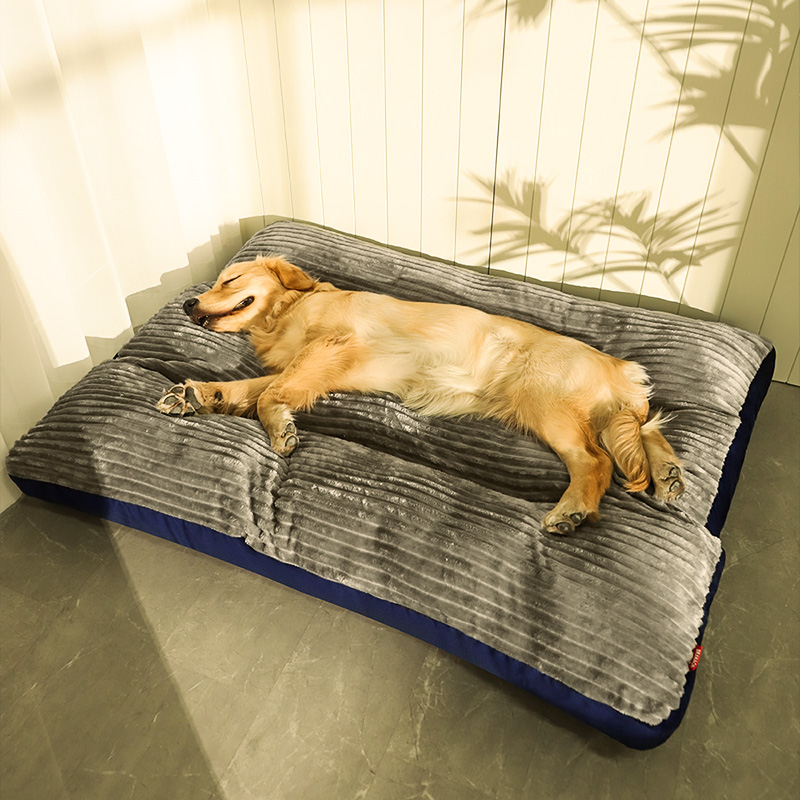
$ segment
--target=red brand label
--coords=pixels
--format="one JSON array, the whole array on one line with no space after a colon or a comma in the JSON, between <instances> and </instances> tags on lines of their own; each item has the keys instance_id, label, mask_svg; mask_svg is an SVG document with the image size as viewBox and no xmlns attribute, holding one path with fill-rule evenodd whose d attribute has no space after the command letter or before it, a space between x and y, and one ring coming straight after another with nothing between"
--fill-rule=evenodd
<instances>
[{"instance_id":1,"label":"red brand label","mask_svg":"<svg viewBox=\"0 0 800 800\"><path fill-rule=\"evenodd\" d=\"M689 666L690 671L696 671L701 655L703 649L701 645L696 645L693 650L693 655L691 660Z\"/></svg>"}]
</instances>

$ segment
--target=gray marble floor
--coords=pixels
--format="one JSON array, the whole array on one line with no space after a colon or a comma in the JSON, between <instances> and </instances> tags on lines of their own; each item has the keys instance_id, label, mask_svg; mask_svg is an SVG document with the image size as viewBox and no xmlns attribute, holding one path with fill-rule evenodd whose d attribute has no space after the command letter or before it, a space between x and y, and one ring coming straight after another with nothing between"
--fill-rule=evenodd
<instances>
[{"instance_id":1,"label":"gray marble floor","mask_svg":"<svg viewBox=\"0 0 800 800\"><path fill-rule=\"evenodd\" d=\"M759 419L723 539L729 559L713 608L694 696L684 723L667 743L649 752L631 751L546 704L441 651L361 617L307 597L236 568L147 535L27 499L17 503L0 518L0 703L0 796L7 800L134 798L174 800L202 798L304 800L457 800L538 798L775 799L800 797L798 542L800 454L800 389L774 384Z\"/></svg>"}]
</instances>

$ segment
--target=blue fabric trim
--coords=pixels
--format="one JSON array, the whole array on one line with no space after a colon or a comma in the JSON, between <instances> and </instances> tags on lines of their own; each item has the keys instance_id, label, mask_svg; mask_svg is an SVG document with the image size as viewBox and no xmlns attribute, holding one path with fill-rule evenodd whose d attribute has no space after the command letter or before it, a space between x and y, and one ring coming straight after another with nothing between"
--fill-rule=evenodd
<instances>
[{"instance_id":1,"label":"blue fabric trim","mask_svg":"<svg viewBox=\"0 0 800 800\"><path fill-rule=\"evenodd\" d=\"M705 526L711 534L719 537L725 522L739 478L755 421L768 390L774 371L776 354L773 348L763 360L750 386L740 413L740 423L725 459L721 476L713 503L708 515Z\"/></svg>"},{"instance_id":2,"label":"blue fabric trim","mask_svg":"<svg viewBox=\"0 0 800 800\"><path fill-rule=\"evenodd\" d=\"M650 726L625 715L606 705L590 699L549 676L478 641L449 626L419 613L283 563L254 550L241 539L230 537L198 524L189 522L136 505L44 482L11 476L25 494L80 510L166 539L251 571L302 592L366 616L436 646L526 690L632 748L649 749L664 742L679 725L688 704L694 673L689 673L689 680L680 707L658 726Z\"/></svg>"}]
</instances>

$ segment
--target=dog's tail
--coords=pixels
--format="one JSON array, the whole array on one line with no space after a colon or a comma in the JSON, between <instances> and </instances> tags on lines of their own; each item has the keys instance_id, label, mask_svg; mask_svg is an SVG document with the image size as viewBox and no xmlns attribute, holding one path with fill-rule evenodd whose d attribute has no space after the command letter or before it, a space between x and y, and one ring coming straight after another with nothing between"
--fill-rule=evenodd
<instances>
[{"instance_id":1,"label":"dog's tail","mask_svg":"<svg viewBox=\"0 0 800 800\"><path fill-rule=\"evenodd\" d=\"M608 451L619 468L627 478L626 490L630 492L644 491L651 482L651 469L643 439L651 432L659 430L664 420L663 415L659 412L642 424L640 416L630 409L625 408L614 414L606 427L601 431L599 436L601 445Z\"/></svg>"},{"instance_id":2,"label":"dog's tail","mask_svg":"<svg viewBox=\"0 0 800 800\"><path fill-rule=\"evenodd\" d=\"M620 398L622 407L610 414L599 433L599 441L611 456L619 468L627 478L626 490L630 492L644 491L651 482L651 469L644 440L650 432L659 430L664 419L660 412L648 420L649 408L649 389L647 375L641 366L633 362L626 362L622 371L626 379L627 387Z\"/></svg>"}]
</instances>

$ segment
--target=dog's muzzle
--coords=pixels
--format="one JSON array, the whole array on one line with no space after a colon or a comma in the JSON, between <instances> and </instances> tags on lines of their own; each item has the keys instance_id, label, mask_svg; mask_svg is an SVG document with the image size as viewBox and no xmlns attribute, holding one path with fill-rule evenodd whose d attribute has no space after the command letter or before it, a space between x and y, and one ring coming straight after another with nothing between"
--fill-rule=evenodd
<instances>
[{"instance_id":1,"label":"dog's muzzle","mask_svg":"<svg viewBox=\"0 0 800 800\"><path fill-rule=\"evenodd\" d=\"M250 305L254 302L255 298L250 295L237 304L230 312L220 314L206 315L198 314L197 310L197 306L199 302L199 298L189 298L183 304L184 312L196 323L203 327L207 327L212 319L219 317L224 317L242 310Z\"/></svg>"},{"instance_id":2,"label":"dog's muzzle","mask_svg":"<svg viewBox=\"0 0 800 800\"><path fill-rule=\"evenodd\" d=\"M206 327L209 321L209 316L198 316L196 313L196 307L200 301L195 297L186 300L183 304L183 310L192 321L204 327Z\"/></svg>"}]
</instances>

